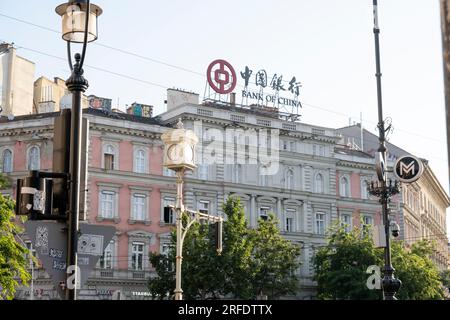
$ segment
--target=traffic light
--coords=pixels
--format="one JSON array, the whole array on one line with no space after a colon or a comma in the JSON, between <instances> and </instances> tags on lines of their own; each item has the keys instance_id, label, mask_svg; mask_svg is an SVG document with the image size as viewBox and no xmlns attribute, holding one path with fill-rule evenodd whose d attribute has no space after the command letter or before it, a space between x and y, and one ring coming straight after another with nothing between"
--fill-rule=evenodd
<instances>
[{"instance_id":1,"label":"traffic light","mask_svg":"<svg viewBox=\"0 0 450 320\"><path fill-rule=\"evenodd\" d=\"M16 207L15 209L16 215L29 215L31 220L36 220L45 219L45 217L52 214L52 198L53 180L41 177L40 176L38 171L31 171L30 176L23 179L17 179L16 200Z\"/></svg>"}]
</instances>

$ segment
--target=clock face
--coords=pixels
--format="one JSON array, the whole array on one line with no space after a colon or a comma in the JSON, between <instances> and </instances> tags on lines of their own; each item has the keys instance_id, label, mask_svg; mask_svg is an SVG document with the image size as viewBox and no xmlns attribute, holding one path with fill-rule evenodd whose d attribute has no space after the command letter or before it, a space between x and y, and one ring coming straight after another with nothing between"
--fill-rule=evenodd
<instances>
[{"instance_id":1,"label":"clock face","mask_svg":"<svg viewBox=\"0 0 450 320\"><path fill-rule=\"evenodd\" d=\"M182 150L181 146L177 144L173 144L168 148L167 155L169 159L176 162L182 159L183 153L182 155Z\"/></svg>"},{"instance_id":2,"label":"clock face","mask_svg":"<svg viewBox=\"0 0 450 320\"><path fill-rule=\"evenodd\" d=\"M194 154L193 147L187 144L173 144L168 148L167 155L170 160L174 162L184 162L193 163L194 159Z\"/></svg>"}]
</instances>

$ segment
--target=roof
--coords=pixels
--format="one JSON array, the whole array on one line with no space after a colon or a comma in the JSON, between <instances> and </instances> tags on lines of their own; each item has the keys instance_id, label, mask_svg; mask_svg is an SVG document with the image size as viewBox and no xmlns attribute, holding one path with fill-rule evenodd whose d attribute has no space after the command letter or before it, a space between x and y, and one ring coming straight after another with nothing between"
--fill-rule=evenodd
<instances>
[{"instance_id":1,"label":"roof","mask_svg":"<svg viewBox=\"0 0 450 320\"><path fill-rule=\"evenodd\" d=\"M145 117L141 117L130 114L113 112L107 112L101 109L85 108L82 113L108 118L125 120L129 121L143 123L154 125L159 125L164 126L161 122L158 117L149 118ZM14 122L15 121L31 120L47 118L56 117L61 113L59 112L53 112L49 113L45 113L33 114L17 116L12 120L8 120L7 117L0 117L0 123Z\"/></svg>"},{"instance_id":2,"label":"roof","mask_svg":"<svg viewBox=\"0 0 450 320\"><path fill-rule=\"evenodd\" d=\"M365 129L363 129L363 140L364 144L363 147L363 151L368 153L372 155L378 150L379 144L378 136L372 133ZM360 124L355 125L336 129L339 134L341 134L345 137L354 139L356 144L361 145L361 130ZM389 160L394 160L406 154L412 154L393 144L386 141L385 145L386 145L388 156L388 158L392 158Z\"/></svg>"},{"instance_id":3,"label":"roof","mask_svg":"<svg viewBox=\"0 0 450 320\"><path fill-rule=\"evenodd\" d=\"M374 157L371 155L365 152L359 150L351 149L343 147L335 147L334 150L335 153L352 156L355 156L360 157L373 159Z\"/></svg>"}]
</instances>

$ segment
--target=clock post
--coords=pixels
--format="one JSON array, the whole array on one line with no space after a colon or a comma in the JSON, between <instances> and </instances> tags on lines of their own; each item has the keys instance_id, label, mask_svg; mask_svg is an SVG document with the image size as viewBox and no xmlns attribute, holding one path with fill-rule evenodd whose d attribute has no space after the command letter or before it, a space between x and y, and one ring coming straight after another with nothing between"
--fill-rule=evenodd
<instances>
[{"instance_id":1,"label":"clock post","mask_svg":"<svg viewBox=\"0 0 450 320\"><path fill-rule=\"evenodd\" d=\"M184 129L180 118L175 129L171 129L160 136L164 144L164 166L176 172L177 195L175 205L176 219L176 287L174 291L175 295L175 300L182 300L181 277L182 254L183 242L189 228L195 221L202 220L212 221L218 223L219 239L221 239L222 227L223 218L194 211L189 210L184 207L183 200L183 191L184 175L187 170L193 170L196 168L195 161L195 147L198 142L198 138L193 131ZM187 213L187 225L183 227L182 219L184 213ZM222 249L221 240L216 251L220 254Z\"/></svg>"}]
</instances>

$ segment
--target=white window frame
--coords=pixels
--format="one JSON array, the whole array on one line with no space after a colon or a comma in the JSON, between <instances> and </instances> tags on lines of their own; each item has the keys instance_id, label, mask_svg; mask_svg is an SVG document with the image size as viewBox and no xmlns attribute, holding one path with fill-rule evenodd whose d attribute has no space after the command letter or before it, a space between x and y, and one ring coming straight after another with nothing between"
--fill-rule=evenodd
<instances>
[{"instance_id":1,"label":"white window frame","mask_svg":"<svg viewBox=\"0 0 450 320\"><path fill-rule=\"evenodd\" d=\"M341 176L339 180L339 186L340 196L343 197L350 197L350 181L349 177L345 175L346 176Z\"/></svg>"},{"instance_id":2,"label":"white window frame","mask_svg":"<svg viewBox=\"0 0 450 320\"><path fill-rule=\"evenodd\" d=\"M134 271L144 271L145 269L145 264L144 260L145 256L145 249L146 247L145 242L139 241L133 241L131 244L131 269ZM138 268L138 264L139 260L137 259L138 255L141 255L141 266L142 267ZM136 250L135 246L142 246L142 250Z\"/></svg>"},{"instance_id":3,"label":"white window frame","mask_svg":"<svg viewBox=\"0 0 450 320\"><path fill-rule=\"evenodd\" d=\"M172 177L174 177L175 176L175 172L172 170L166 167L163 167L163 176Z\"/></svg>"},{"instance_id":4,"label":"white window frame","mask_svg":"<svg viewBox=\"0 0 450 320\"><path fill-rule=\"evenodd\" d=\"M319 172L315 174L314 179L314 192L317 193L323 194L324 192L324 177L322 173ZM320 177L320 180L318 180L318 177Z\"/></svg>"},{"instance_id":5,"label":"white window frame","mask_svg":"<svg viewBox=\"0 0 450 320\"><path fill-rule=\"evenodd\" d=\"M144 193L134 192L133 192L131 196L131 220L138 221L144 221L148 220L148 214L147 210L148 206L148 195ZM142 211L141 212L137 212L138 206L140 206ZM137 201L142 201L141 203L137 203Z\"/></svg>"},{"instance_id":6,"label":"white window frame","mask_svg":"<svg viewBox=\"0 0 450 320\"><path fill-rule=\"evenodd\" d=\"M102 148L101 168L108 170L110 170L111 169L106 169L105 164L105 154L109 154L113 155L113 160L112 165L113 163L113 169L111 170L119 170L119 144L108 141L104 141ZM108 146L112 148L112 153L109 149L108 151Z\"/></svg>"},{"instance_id":7,"label":"white window frame","mask_svg":"<svg viewBox=\"0 0 450 320\"><path fill-rule=\"evenodd\" d=\"M342 226L344 226L346 232L350 232L352 228L352 215L350 214L341 214L340 218L340 222ZM349 221L347 222L345 218L348 218Z\"/></svg>"},{"instance_id":8,"label":"white window frame","mask_svg":"<svg viewBox=\"0 0 450 320\"><path fill-rule=\"evenodd\" d=\"M369 199L369 194L367 189L367 185L368 179L361 179L360 187L361 189L361 199Z\"/></svg>"},{"instance_id":9,"label":"white window frame","mask_svg":"<svg viewBox=\"0 0 450 320\"><path fill-rule=\"evenodd\" d=\"M286 189L290 189L291 190L295 188L295 184L294 171L292 168L288 168L286 171L285 176L285 181L286 181L285 185Z\"/></svg>"},{"instance_id":10,"label":"white window frame","mask_svg":"<svg viewBox=\"0 0 450 320\"><path fill-rule=\"evenodd\" d=\"M272 208L271 206L267 206L263 205L259 207L258 213L258 217L264 219L262 220L267 220L269 216L269 213L272 212ZM266 217L265 219L262 217Z\"/></svg>"},{"instance_id":11,"label":"white window frame","mask_svg":"<svg viewBox=\"0 0 450 320\"><path fill-rule=\"evenodd\" d=\"M296 220L297 210L293 208L286 208L285 211L285 225L284 227L285 231L290 232L295 232L296 230ZM287 230L287 219L291 219L291 223L290 230Z\"/></svg>"},{"instance_id":12,"label":"white window frame","mask_svg":"<svg viewBox=\"0 0 450 320\"><path fill-rule=\"evenodd\" d=\"M176 216L174 208L171 209L172 213L172 221L166 222L165 219L165 208L169 206L169 205L173 205L174 206L176 201L176 197L174 196L163 196L161 217L161 221L165 224L175 224L176 220Z\"/></svg>"},{"instance_id":13,"label":"white window frame","mask_svg":"<svg viewBox=\"0 0 450 320\"><path fill-rule=\"evenodd\" d=\"M138 173L148 173L147 166L148 161L147 160L147 153L145 149L143 148L137 148L134 150L133 161L133 172Z\"/></svg>"},{"instance_id":14,"label":"white window frame","mask_svg":"<svg viewBox=\"0 0 450 320\"><path fill-rule=\"evenodd\" d=\"M366 214L364 214L363 217L363 225L366 226L370 225L373 226L374 224L374 220L373 216ZM370 223L366 223L366 219L369 219L370 221Z\"/></svg>"},{"instance_id":15,"label":"white window frame","mask_svg":"<svg viewBox=\"0 0 450 320\"><path fill-rule=\"evenodd\" d=\"M6 173L10 173L13 172L13 150L9 148L5 148L4 150L3 148L1 155L2 155L1 160L1 170L0 172ZM9 159L9 169L8 167L6 171L5 169L6 165L6 154L8 151L10 156Z\"/></svg>"},{"instance_id":16,"label":"white window frame","mask_svg":"<svg viewBox=\"0 0 450 320\"><path fill-rule=\"evenodd\" d=\"M103 252L102 256L100 258L98 263L98 267L101 269L108 270L114 269L115 265L114 263L116 258L115 250L116 242L115 240L111 240ZM109 266L104 265L108 263L109 260ZM109 253L109 257L105 256Z\"/></svg>"},{"instance_id":17,"label":"white window frame","mask_svg":"<svg viewBox=\"0 0 450 320\"><path fill-rule=\"evenodd\" d=\"M198 200L197 203L197 209L198 211L206 214L210 214L211 202L212 201L206 200ZM205 210L205 206L206 204L206 208Z\"/></svg>"},{"instance_id":18,"label":"white window frame","mask_svg":"<svg viewBox=\"0 0 450 320\"><path fill-rule=\"evenodd\" d=\"M41 163L40 147L37 145L32 145L28 147L27 152L27 169L28 171L35 170L40 170L41 165L40 161ZM33 155L31 154L32 150L37 150L36 155Z\"/></svg>"},{"instance_id":19,"label":"white window frame","mask_svg":"<svg viewBox=\"0 0 450 320\"><path fill-rule=\"evenodd\" d=\"M316 212L315 215L315 233L321 235L325 235L326 225L326 214L323 212ZM319 223L323 224L322 225L322 227L319 227Z\"/></svg>"},{"instance_id":20,"label":"white window frame","mask_svg":"<svg viewBox=\"0 0 450 320\"><path fill-rule=\"evenodd\" d=\"M116 191L105 189L101 189L99 192L99 209L98 216L104 219L112 219L117 218L118 202L118 192ZM105 199L103 199L103 195L110 195L112 196L111 203L111 216L106 216L105 213L104 203ZM109 201L111 200L106 200Z\"/></svg>"}]
</instances>

